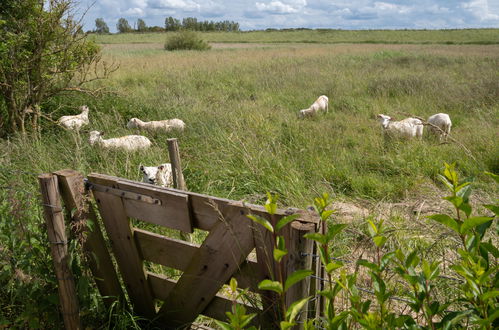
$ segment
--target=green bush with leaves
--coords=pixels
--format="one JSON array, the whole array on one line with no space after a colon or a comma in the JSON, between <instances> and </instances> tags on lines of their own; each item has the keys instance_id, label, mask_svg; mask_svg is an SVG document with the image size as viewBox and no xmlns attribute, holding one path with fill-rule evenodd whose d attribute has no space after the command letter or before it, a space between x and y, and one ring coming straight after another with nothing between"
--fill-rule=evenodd
<instances>
[{"instance_id":1,"label":"green bush with leaves","mask_svg":"<svg viewBox=\"0 0 499 330\"><path fill-rule=\"evenodd\" d=\"M443 198L454 205L456 215L436 214L428 217L444 225L452 231L446 236L461 243L457 251L458 257L451 266L457 278L450 284L454 293L449 295L438 295L437 289L441 279L440 261L423 259L418 249L405 251L401 246L390 252L387 244L394 229L384 225L384 220L375 221L367 218L367 231L374 248L373 258L357 260L354 271L347 271L344 263L333 258L333 253L338 236L348 225L331 223L334 210L328 209L331 203L328 193L314 199L314 206L322 223L328 230L324 233L311 233L304 236L316 242L319 259L325 271L326 288L315 293L325 299L324 308L319 318L303 321L304 328L348 329L352 328L379 329L403 328L410 329L448 329L463 328L492 329L498 327L499 313L499 267L497 261L499 251L496 246L499 226L492 227L499 210L498 203L484 206L493 212L495 216L473 216L470 202L471 186L470 182L460 182L454 165L445 164L445 169L439 177L452 195ZM285 278L261 281L259 289L275 291L280 298L281 311L280 320L280 329L286 329L296 324L295 316L311 297L294 302L288 307L284 305L285 293L291 282L300 281L313 271L300 270ZM274 234L274 260L280 263L287 252L284 239L276 233L295 218L284 217L274 226L266 219L256 216L248 216ZM359 286L360 270L367 270L368 283L372 283L372 291ZM268 213L274 214L277 208L275 196L269 194L265 207ZM340 295L348 304L334 305ZM499 181L499 176L487 172L495 181Z\"/></svg>"},{"instance_id":2,"label":"green bush with leaves","mask_svg":"<svg viewBox=\"0 0 499 330\"><path fill-rule=\"evenodd\" d=\"M187 30L184 30L177 33L171 35L167 40L165 44L165 49L170 51L175 50L206 50L211 49L211 46L205 41L200 38L196 32L191 31Z\"/></svg>"}]
</instances>

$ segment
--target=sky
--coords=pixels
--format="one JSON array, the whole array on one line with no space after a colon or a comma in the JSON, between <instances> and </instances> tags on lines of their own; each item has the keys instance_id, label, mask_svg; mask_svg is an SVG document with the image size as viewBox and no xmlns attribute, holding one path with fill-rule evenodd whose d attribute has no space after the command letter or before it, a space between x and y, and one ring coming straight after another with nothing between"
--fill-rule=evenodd
<instances>
[{"instance_id":1,"label":"sky","mask_svg":"<svg viewBox=\"0 0 499 330\"><path fill-rule=\"evenodd\" d=\"M143 19L148 26L164 26L165 18L171 16L180 20L185 17L195 17L200 21L206 20L221 21L226 20L239 22L241 30L257 30L269 28L300 28L367 29L441 29L464 28L499 28L499 0L336 0L332 1L320 0L264 0L252 1L230 0L77 0L79 14L86 12L83 22L85 31L95 29L95 18L103 18L112 32L116 32L116 24L119 18L126 18L132 27L139 18Z\"/></svg>"}]
</instances>

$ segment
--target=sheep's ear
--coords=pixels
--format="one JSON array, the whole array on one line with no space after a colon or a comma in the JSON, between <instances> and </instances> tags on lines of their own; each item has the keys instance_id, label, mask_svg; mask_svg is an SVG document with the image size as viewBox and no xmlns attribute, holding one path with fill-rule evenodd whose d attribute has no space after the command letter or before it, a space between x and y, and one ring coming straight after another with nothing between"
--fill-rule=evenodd
<instances>
[{"instance_id":1,"label":"sheep's ear","mask_svg":"<svg viewBox=\"0 0 499 330\"><path fill-rule=\"evenodd\" d=\"M105 133L104 131L100 131L99 133L102 137Z\"/></svg>"},{"instance_id":2,"label":"sheep's ear","mask_svg":"<svg viewBox=\"0 0 499 330\"><path fill-rule=\"evenodd\" d=\"M159 165L158 168L159 170L163 170L165 168L164 165Z\"/></svg>"},{"instance_id":3,"label":"sheep's ear","mask_svg":"<svg viewBox=\"0 0 499 330\"><path fill-rule=\"evenodd\" d=\"M140 171L144 172L144 166L142 165L140 165L139 168Z\"/></svg>"}]
</instances>

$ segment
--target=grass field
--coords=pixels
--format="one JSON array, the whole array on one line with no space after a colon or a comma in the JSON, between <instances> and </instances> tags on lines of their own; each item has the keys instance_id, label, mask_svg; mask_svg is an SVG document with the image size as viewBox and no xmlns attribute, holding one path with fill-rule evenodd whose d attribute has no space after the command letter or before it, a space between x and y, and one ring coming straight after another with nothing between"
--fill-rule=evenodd
<instances>
[{"instance_id":1,"label":"grass field","mask_svg":"<svg viewBox=\"0 0 499 330\"><path fill-rule=\"evenodd\" d=\"M90 125L86 130L104 130L109 138L134 133L125 127L129 118L136 117L146 120L181 118L188 127L183 133L147 134L154 144L150 150L134 154L102 150L88 145L88 131L77 134L65 131L45 120L41 140L20 136L0 141L0 186L10 188L0 190L1 233L19 232L23 238L25 230L6 218L26 222L29 230L38 231L43 221L38 204L36 174L71 168L85 173L97 172L140 180L139 164L152 165L168 162L167 137L178 137L186 182L190 191L259 203L264 202L266 191L279 192L281 205L304 207L319 193L327 192L337 200L355 200L359 204L406 201L425 197L430 191L441 197L441 184L437 179L444 162L455 163L460 175L475 181L474 186L481 201L485 202L497 196L497 188L483 172L499 173L498 125L499 121L499 50L497 30L443 31L330 31L256 32L228 34L207 33L201 35L210 42L231 43L228 47L217 47L205 52L189 51L167 52L162 49L165 34L96 35L96 40L103 44L104 60L119 63L120 68L109 80L95 83L93 87L104 87L110 92L96 98L85 95L61 96L42 105L54 119L66 114L76 114L78 105L87 104L90 108ZM449 113L453 122L452 135L459 143L440 144L427 136L421 141L386 141L375 115L382 112L400 120L410 114L425 117L438 112ZM330 97L329 113L305 120L297 119L298 110L308 107L322 93ZM47 262L17 265L26 272L47 272ZM15 314L17 308L51 314L49 310L39 311L35 300L29 307L12 305L6 315ZM43 295L44 285L31 288L30 295ZM407 219L392 219L395 226L408 226ZM13 242L10 248L0 246L0 252L17 251ZM408 241L407 236L396 238L401 242ZM39 232L30 240L38 242Z\"/></svg>"},{"instance_id":2,"label":"grass field","mask_svg":"<svg viewBox=\"0 0 499 330\"><path fill-rule=\"evenodd\" d=\"M202 32L203 39L209 42L248 43L385 43L408 44L499 44L499 29L478 29L456 30L326 30L320 30L268 31L226 32ZM164 43L167 33L134 33L130 34L98 35L90 35L96 42L104 44L125 43Z\"/></svg>"}]
</instances>

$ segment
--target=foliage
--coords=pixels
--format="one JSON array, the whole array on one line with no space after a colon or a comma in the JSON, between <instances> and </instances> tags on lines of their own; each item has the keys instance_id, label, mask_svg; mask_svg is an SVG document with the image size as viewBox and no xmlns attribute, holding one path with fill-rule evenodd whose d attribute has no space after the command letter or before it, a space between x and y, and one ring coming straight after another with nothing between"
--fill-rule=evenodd
<instances>
[{"instance_id":1,"label":"foliage","mask_svg":"<svg viewBox=\"0 0 499 330\"><path fill-rule=\"evenodd\" d=\"M100 34L104 33L106 34L110 32L109 29L109 28L103 18L97 18L95 21L95 27L96 25L95 32Z\"/></svg>"},{"instance_id":2,"label":"foliage","mask_svg":"<svg viewBox=\"0 0 499 330\"><path fill-rule=\"evenodd\" d=\"M99 48L95 43L88 41L82 33L80 24L72 18L72 0L62 0L48 1L29 0L25 1L11 1L1 7L0 18L0 102L4 104L0 109L0 136L8 135L19 131L24 133L29 130L40 131L40 119L44 114L43 104L51 97L67 91L83 91L82 87L86 82L96 77L89 74L92 65L99 61Z\"/></svg>"},{"instance_id":3,"label":"foliage","mask_svg":"<svg viewBox=\"0 0 499 330\"><path fill-rule=\"evenodd\" d=\"M306 304L310 298L306 297L287 306L286 301L286 293L290 287L314 273L310 270L297 270L291 274L284 278L285 266L287 262L286 256L288 252L286 248L284 236L279 236L279 232L287 225L298 217L298 215L292 215L284 216L277 220L275 218L275 214L277 210L277 195L267 194L267 200L264 206L270 217L271 221L275 223L274 226L269 220L257 215L246 215L254 222L261 225L267 230L272 233L273 253L273 257L277 270L278 279L267 279L260 282L258 286L259 290L266 290L275 292L279 298L278 315L280 311L280 327L282 330L291 328L296 325L296 318L299 312Z\"/></svg>"},{"instance_id":4,"label":"foliage","mask_svg":"<svg viewBox=\"0 0 499 330\"><path fill-rule=\"evenodd\" d=\"M198 34L192 31L184 30L180 32L173 35L168 38L165 44L165 49L170 51L175 50L207 50L211 48L211 46L203 40L199 38Z\"/></svg>"},{"instance_id":5,"label":"foliage","mask_svg":"<svg viewBox=\"0 0 499 330\"><path fill-rule=\"evenodd\" d=\"M257 330L254 326L247 327L251 321L256 315L255 313L250 314L246 314L246 310L244 306L238 303L238 300L246 295L246 290L241 291L237 287L237 281L235 278L231 278L230 285L231 295L231 299L232 303L230 312L225 312L230 322L231 323L227 323L222 321L215 321L218 326L224 330L241 330L239 329Z\"/></svg>"},{"instance_id":6,"label":"foliage","mask_svg":"<svg viewBox=\"0 0 499 330\"><path fill-rule=\"evenodd\" d=\"M194 17L187 17L182 19L181 23L179 19L174 18L170 16L165 19L165 31L177 31L181 29L189 30L194 31L221 31L230 32L239 31L239 23L232 21L224 20L226 21L199 21Z\"/></svg>"},{"instance_id":7,"label":"foliage","mask_svg":"<svg viewBox=\"0 0 499 330\"><path fill-rule=\"evenodd\" d=\"M128 20L124 18L120 18L117 23L116 27L119 33L126 33L134 31L128 22Z\"/></svg>"},{"instance_id":8,"label":"foliage","mask_svg":"<svg viewBox=\"0 0 499 330\"><path fill-rule=\"evenodd\" d=\"M147 30L148 29L146 24L144 20L139 18L137 21L137 31L140 32L146 32Z\"/></svg>"}]
</instances>

